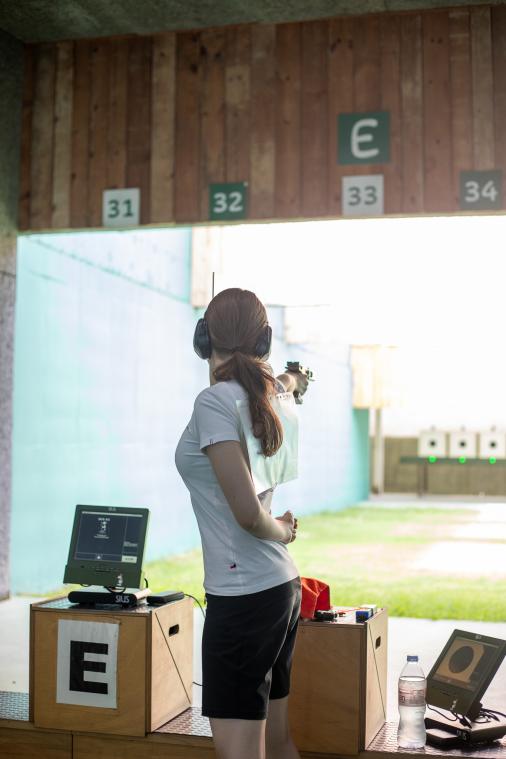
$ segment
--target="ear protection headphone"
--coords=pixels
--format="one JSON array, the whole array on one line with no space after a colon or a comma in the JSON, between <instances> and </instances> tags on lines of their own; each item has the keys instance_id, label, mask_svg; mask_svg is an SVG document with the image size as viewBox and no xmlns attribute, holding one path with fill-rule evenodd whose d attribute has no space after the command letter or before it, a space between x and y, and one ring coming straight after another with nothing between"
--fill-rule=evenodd
<instances>
[{"instance_id":1,"label":"ear protection headphone","mask_svg":"<svg viewBox=\"0 0 506 759\"><path fill-rule=\"evenodd\" d=\"M196 325L193 341L193 346L196 353L200 358L205 359L210 358L212 351L212 345L207 323L206 318L200 318ZM272 333L272 328L267 324L262 331L254 347L254 355L260 358L269 355L271 349Z\"/></svg>"}]
</instances>

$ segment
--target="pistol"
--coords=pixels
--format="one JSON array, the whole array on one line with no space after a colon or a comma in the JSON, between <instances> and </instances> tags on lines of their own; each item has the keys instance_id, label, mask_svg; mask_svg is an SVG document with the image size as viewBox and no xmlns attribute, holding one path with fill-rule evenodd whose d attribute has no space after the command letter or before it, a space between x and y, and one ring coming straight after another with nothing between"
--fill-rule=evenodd
<instances>
[{"instance_id":1,"label":"pistol","mask_svg":"<svg viewBox=\"0 0 506 759\"><path fill-rule=\"evenodd\" d=\"M302 366L299 361L288 361L286 364L285 371L295 373L301 373L305 375L309 381L315 381L314 372L307 367ZM295 390L294 395L296 404L301 405L303 404L302 396Z\"/></svg>"}]
</instances>

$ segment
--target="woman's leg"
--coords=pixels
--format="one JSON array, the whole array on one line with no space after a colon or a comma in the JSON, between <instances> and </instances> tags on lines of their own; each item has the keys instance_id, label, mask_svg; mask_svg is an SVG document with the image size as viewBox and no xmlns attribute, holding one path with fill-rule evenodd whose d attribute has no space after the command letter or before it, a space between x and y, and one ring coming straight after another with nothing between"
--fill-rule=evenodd
<instances>
[{"instance_id":1,"label":"woman's leg","mask_svg":"<svg viewBox=\"0 0 506 759\"><path fill-rule=\"evenodd\" d=\"M215 748L218 759L265 759L265 720L228 719L210 718L211 729Z\"/></svg>"},{"instance_id":2,"label":"woman's leg","mask_svg":"<svg viewBox=\"0 0 506 759\"><path fill-rule=\"evenodd\" d=\"M265 733L266 755L266 759L300 759L299 753L291 737L288 719L288 696L282 698L269 700L269 707Z\"/></svg>"}]
</instances>

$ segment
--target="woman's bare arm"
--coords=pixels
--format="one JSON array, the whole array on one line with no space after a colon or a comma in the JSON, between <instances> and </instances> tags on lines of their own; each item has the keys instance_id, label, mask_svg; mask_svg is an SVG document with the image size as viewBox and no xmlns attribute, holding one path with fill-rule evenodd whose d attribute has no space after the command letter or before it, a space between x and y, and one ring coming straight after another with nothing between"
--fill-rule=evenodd
<instances>
[{"instance_id":1,"label":"woman's bare arm","mask_svg":"<svg viewBox=\"0 0 506 759\"><path fill-rule=\"evenodd\" d=\"M263 509L255 492L249 470L239 442L233 441L225 441L208 446L204 450L208 457L235 519L241 527L251 534L262 539L277 540L288 544L292 539L293 524L275 519Z\"/></svg>"}]
</instances>

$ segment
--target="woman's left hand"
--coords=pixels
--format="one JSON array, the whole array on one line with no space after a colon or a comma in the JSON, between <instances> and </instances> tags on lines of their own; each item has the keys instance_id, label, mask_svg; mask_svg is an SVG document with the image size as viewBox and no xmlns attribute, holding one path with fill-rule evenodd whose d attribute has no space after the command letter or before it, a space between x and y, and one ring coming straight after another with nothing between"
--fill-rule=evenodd
<instances>
[{"instance_id":1,"label":"woman's left hand","mask_svg":"<svg viewBox=\"0 0 506 759\"><path fill-rule=\"evenodd\" d=\"M291 537L289 543L293 542L296 538L297 531L298 525L298 521L291 511L287 510L282 516L276 518L278 521L282 521L288 523L291 529Z\"/></svg>"}]
</instances>

